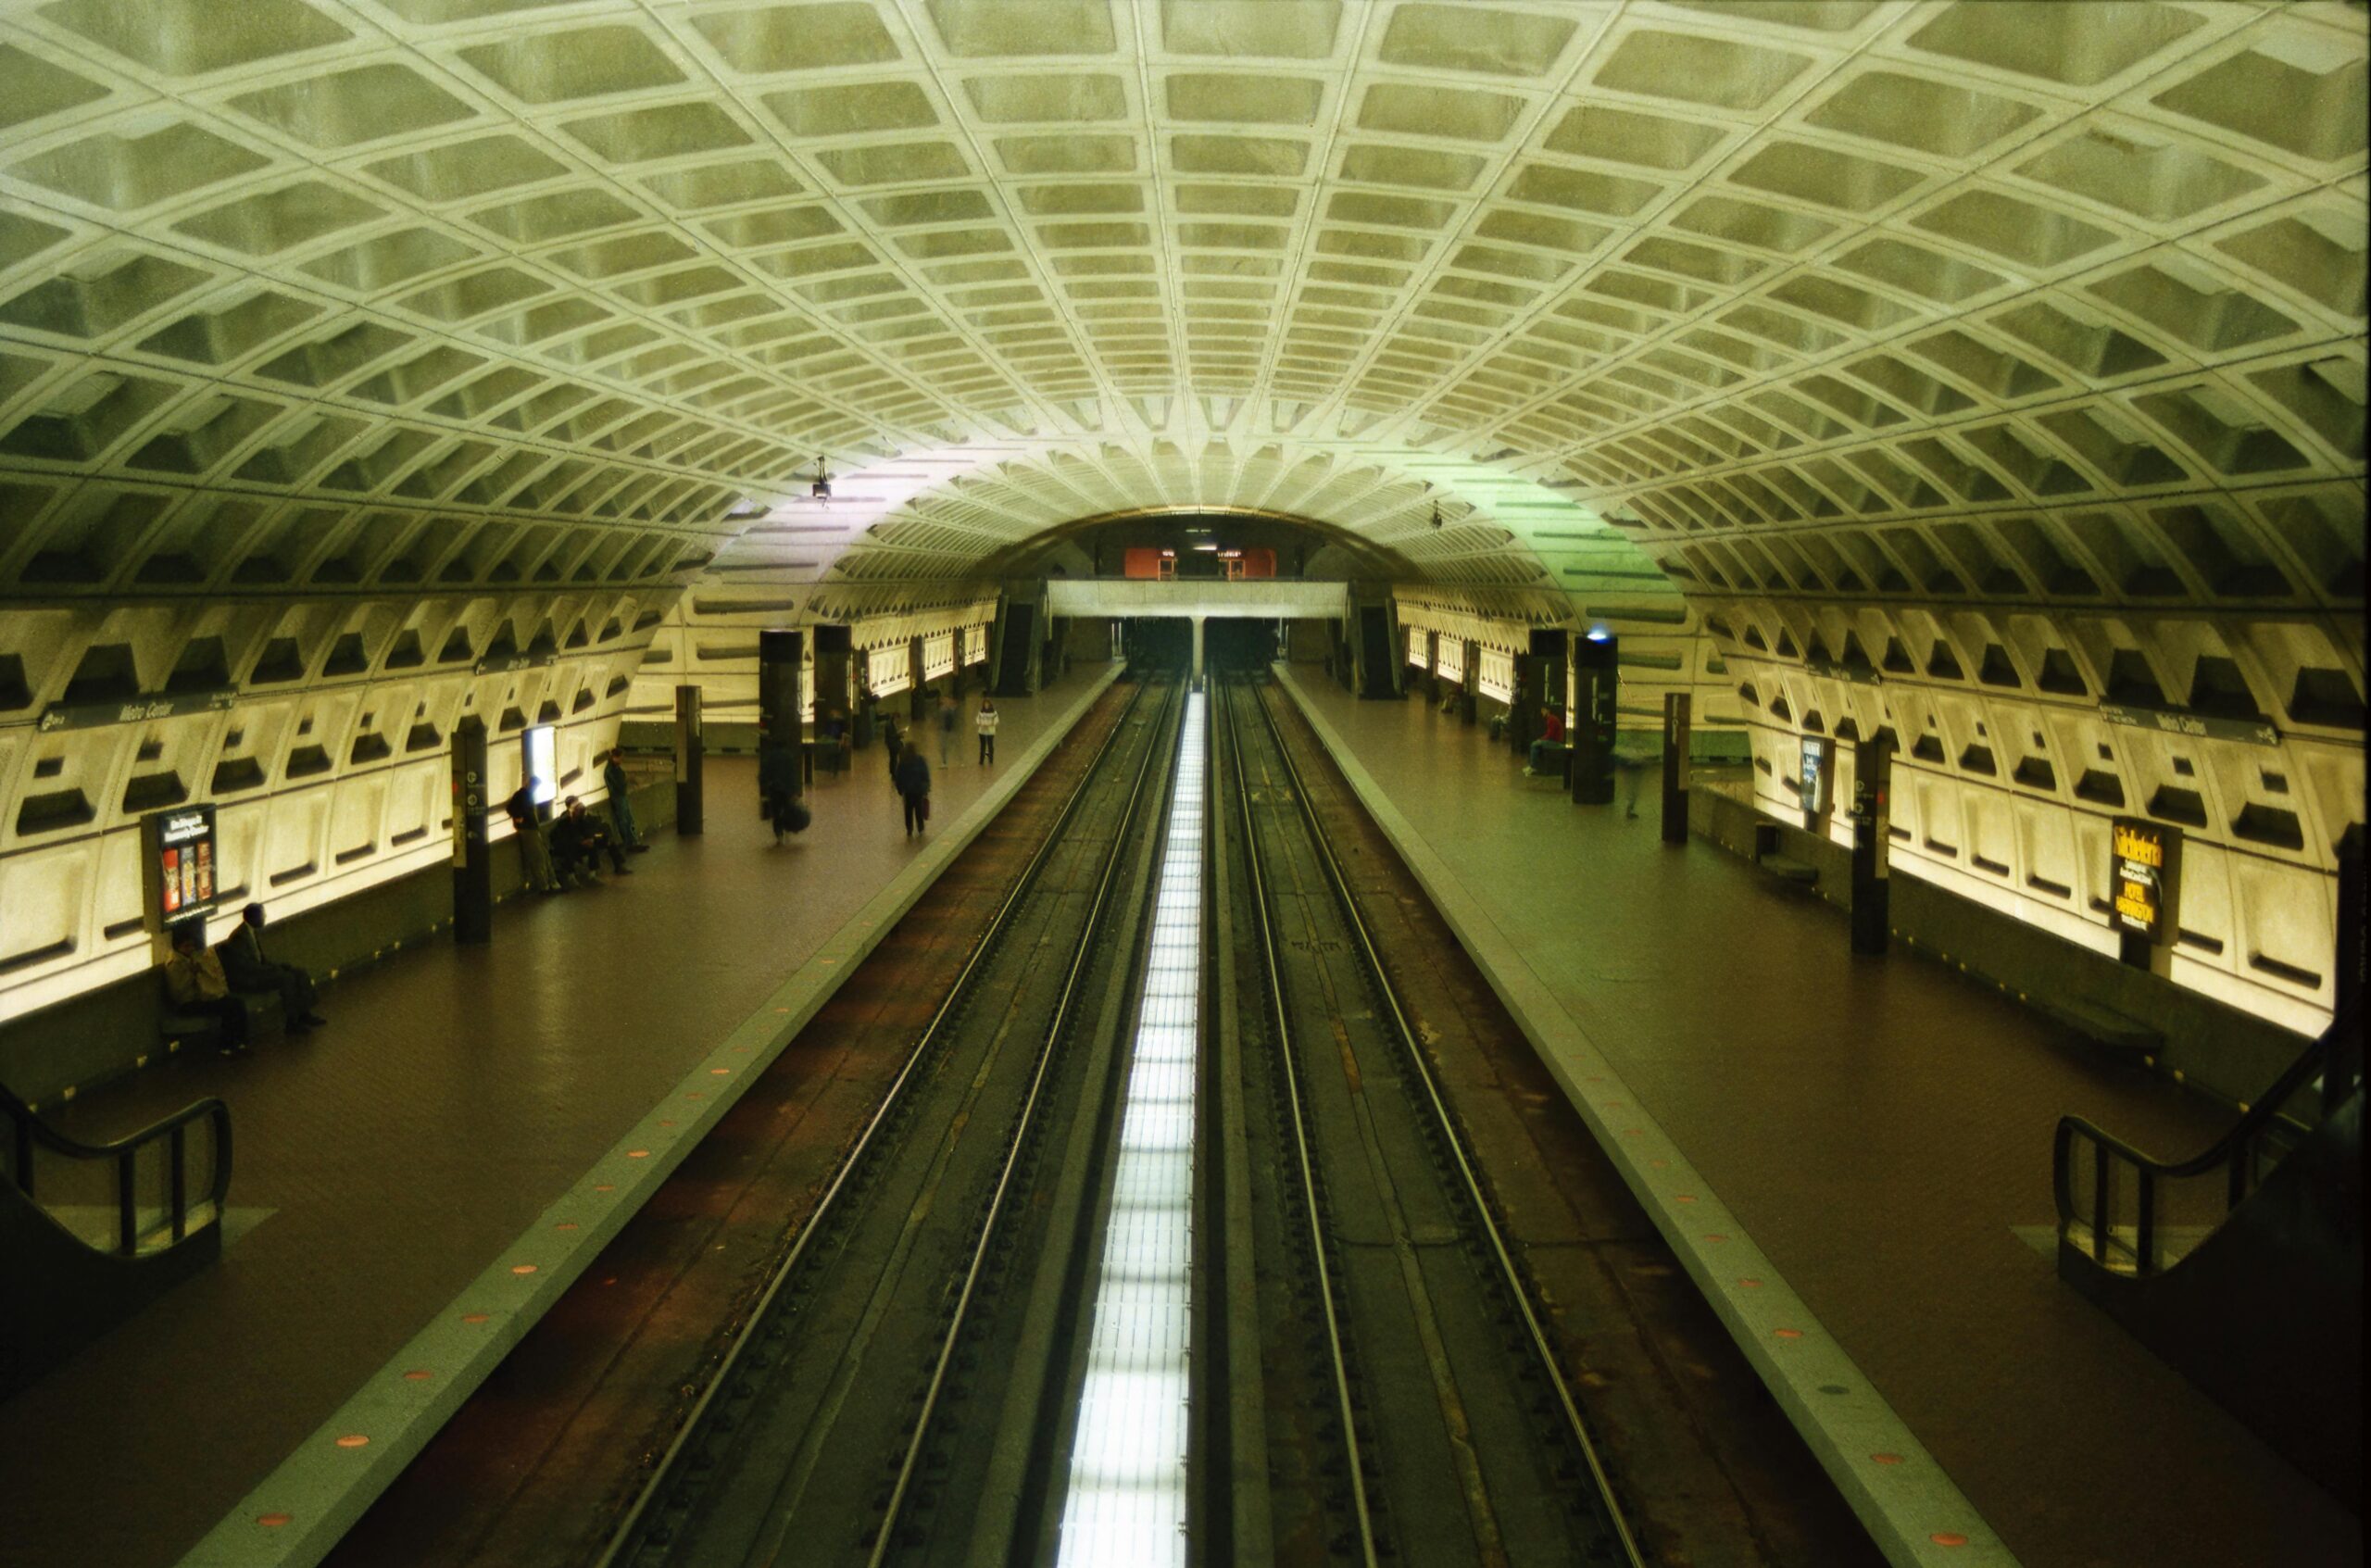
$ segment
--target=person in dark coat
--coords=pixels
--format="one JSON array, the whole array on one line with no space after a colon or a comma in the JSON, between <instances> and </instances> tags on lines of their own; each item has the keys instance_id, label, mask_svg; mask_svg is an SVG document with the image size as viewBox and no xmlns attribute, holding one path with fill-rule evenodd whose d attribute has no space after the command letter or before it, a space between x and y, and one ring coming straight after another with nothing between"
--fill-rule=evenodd
<instances>
[{"instance_id":1,"label":"person in dark coat","mask_svg":"<svg viewBox=\"0 0 2371 1568\"><path fill-rule=\"evenodd\" d=\"M772 747L759 750L759 779L762 813L772 827L774 844L783 844L786 834L801 831L806 826L796 791L796 771L799 765L797 753L786 748Z\"/></svg>"},{"instance_id":2,"label":"person in dark coat","mask_svg":"<svg viewBox=\"0 0 2371 1568\"><path fill-rule=\"evenodd\" d=\"M625 849L637 853L645 852L650 847L641 841L631 804L631 780L624 766L622 748L612 747L607 757L603 771L604 785L607 790L610 814L618 838Z\"/></svg>"},{"instance_id":3,"label":"person in dark coat","mask_svg":"<svg viewBox=\"0 0 2371 1568\"><path fill-rule=\"evenodd\" d=\"M245 993L275 992L280 996L286 1025L291 1032L302 1032L327 1022L315 1010L318 991L310 973L299 966L275 961L267 954L261 939L267 918L262 903L245 905L240 924L216 947L230 988Z\"/></svg>"},{"instance_id":4,"label":"person in dark coat","mask_svg":"<svg viewBox=\"0 0 2371 1568\"><path fill-rule=\"evenodd\" d=\"M896 784L903 801L905 825L908 836L924 830L927 820L931 777L929 764L919 746L909 746L901 754L896 775Z\"/></svg>"},{"instance_id":5,"label":"person in dark coat","mask_svg":"<svg viewBox=\"0 0 2371 1568\"><path fill-rule=\"evenodd\" d=\"M529 776L503 806L512 823L521 859L523 884L530 889L546 893L560 891L560 883L556 877L534 797L540 781Z\"/></svg>"}]
</instances>

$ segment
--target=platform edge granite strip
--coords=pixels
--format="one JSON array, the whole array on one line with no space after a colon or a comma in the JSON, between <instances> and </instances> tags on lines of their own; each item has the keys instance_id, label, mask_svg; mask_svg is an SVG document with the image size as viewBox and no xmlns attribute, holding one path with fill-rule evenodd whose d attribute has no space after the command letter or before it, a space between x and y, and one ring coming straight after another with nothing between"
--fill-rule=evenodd
<instances>
[{"instance_id":1,"label":"platform edge granite strip","mask_svg":"<svg viewBox=\"0 0 2371 1568\"><path fill-rule=\"evenodd\" d=\"M1278 666L1279 682L1558 1082L1594 1137L1887 1559L1900 1568L2015 1568L2015 1559L1841 1347L1838 1345L1635 1096L1464 883L1390 800L1287 667Z\"/></svg>"},{"instance_id":2,"label":"platform edge granite strip","mask_svg":"<svg viewBox=\"0 0 2371 1568\"><path fill-rule=\"evenodd\" d=\"M739 1098L751 1078L772 1063L942 872L997 815L1121 673L1114 664L1044 730L994 783L812 954L529 1227L181 1559L180 1568L308 1568L319 1562L583 1272Z\"/></svg>"}]
</instances>

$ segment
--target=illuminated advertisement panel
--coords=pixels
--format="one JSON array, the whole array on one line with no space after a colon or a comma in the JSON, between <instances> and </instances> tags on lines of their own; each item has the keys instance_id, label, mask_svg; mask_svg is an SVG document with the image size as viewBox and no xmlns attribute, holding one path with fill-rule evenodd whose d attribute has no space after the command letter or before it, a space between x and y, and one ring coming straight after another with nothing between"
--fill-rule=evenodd
<instances>
[{"instance_id":1,"label":"illuminated advertisement panel","mask_svg":"<svg viewBox=\"0 0 2371 1568\"><path fill-rule=\"evenodd\" d=\"M1805 735L1801 740L1799 780L1801 804L1807 817L1818 817L1829 811L1832 801L1831 742L1825 737Z\"/></svg>"},{"instance_id":2,"label":"illuminated advertisement panel","mask_svg":"<svg viewBox=\"0 0 2371 1568\"><path fill-rule=\"evenodd\" d=\"M2179 830L2149 821L2117 818L2112 821L2111 901L2113 923L2119 930L2164 942L2170 934L2179 847Z\"/></svg>"},{"instance_id":3,"label":"illuminated advertisement panel","mask_svg":"<svg viewBox=\"0 0 2371 1568\"><path fill-rule=\"evenodd\" d=\"M151 814L143 819L144 874L152 929L160 929L212 912L217 896L218 853L214 808L209 805L190 805Z\"/></svg>"}]
</instances>

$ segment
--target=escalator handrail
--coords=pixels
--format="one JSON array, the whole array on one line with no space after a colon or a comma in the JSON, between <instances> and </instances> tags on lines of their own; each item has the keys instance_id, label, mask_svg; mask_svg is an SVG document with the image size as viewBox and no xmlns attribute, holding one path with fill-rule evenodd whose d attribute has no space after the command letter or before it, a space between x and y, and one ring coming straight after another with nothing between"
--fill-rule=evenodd
<instances>
[{"instance_id":1,"label":"escalator handrail","mask_svg":"<svg viewBox=\"0 0 2371 1568\"><path fill-rule=\"evenodd\" d=\"M0 1113L15 1124L19 1137L29 1138L32 1144L77 1160L118 1161L203 1117L212 1121L215 1141L212 1180L206 1199L220 1210L227 1195L232 1165L232 1134L229 1106L218 1097L206 1097L137 1131L103 1144L87 1144L55 1130L13 1092L0 1085Z\"/></svg>"},{"instance_id":2,"label":"escalator handrail","mask_svg":"<svg viewBox=\"0 0 2371 1568\"><path fill-rule=\"evenodd\" d=\"M2225 1163L2284 1110L2290 1098L2338 1056L2342 1047L2354 1039L2359 1027L2360 1003L2351 1003L2326 1032L2309 1045L2262 1096L2209 1148L2185 1160L2167 1160L2155 1158L2077 1114L2063 1115L2057 1127L2054 1163L2062 1214L2070 1211L2065 1184L2072 1137L2077 1135L2156 1177L2177 1178L2202 1174Z\"/></svg>"}]
</instances>

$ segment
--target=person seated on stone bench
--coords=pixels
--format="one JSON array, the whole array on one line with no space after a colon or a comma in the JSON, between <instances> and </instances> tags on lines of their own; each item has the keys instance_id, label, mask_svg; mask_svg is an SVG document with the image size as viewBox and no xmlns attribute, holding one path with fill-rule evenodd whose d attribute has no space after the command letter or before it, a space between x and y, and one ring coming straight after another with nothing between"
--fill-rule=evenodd
<instances>
[{"instance_id":1,"label":"person seated on stone bench","mask_svg":"<svg viewBox=\"0 0 2371 1568\"><path fill-rule=\"evenodd\" d=\"M328 1022L315 1010L318 990L308 972L300 967L273 960L266 953L260 937L266 922L264 905L253 902L245 907L240 923L215 949L232 990L242 993L276 993L280 997L287 1030L298 1034Z\"/></svg>"},{"instance_id":2,"label":"person seated on stone bench","mask_svg":"<svg viewBox=\"0 0 2371 1568\"><path fill-rule=\"evenodd\" d=\"M1543 710L1541 733L1530 745L1525 774L1536 776L1561 771L1561 761L1563 751L1564 726L1561 712L1552 708Z\"/></svg>"},{"instance_id":3,"label":"person seated on stone bench","mask_svg":"<svg viewBox=\"0 0 2371 1568\"><path fill-rule=\"evenodd\" d=\"M617 875L632 875L621 847L603 822L587 811L579 797L567 797L562 813L554 821L549 836L550 850L557 875L563 881L581 879L588 884L596 880L600 854L606 849Z\"/></svg>"},{"instance_id":4,"label":"person seated on stone bench","mask_svg":"<svg viewBox=\"0 0 2371 1568\"><path fill-rule=\"evenodd\" d=\"M215 1024L220 1054L245 1054L249 1048L249 1025L245 1004L232 992L220 958L206 944L203 919L192 919L173 926L170 936L171 954L163 966L163 981L168 999L175 1010Z\"/></svg>"}]
</instances>

